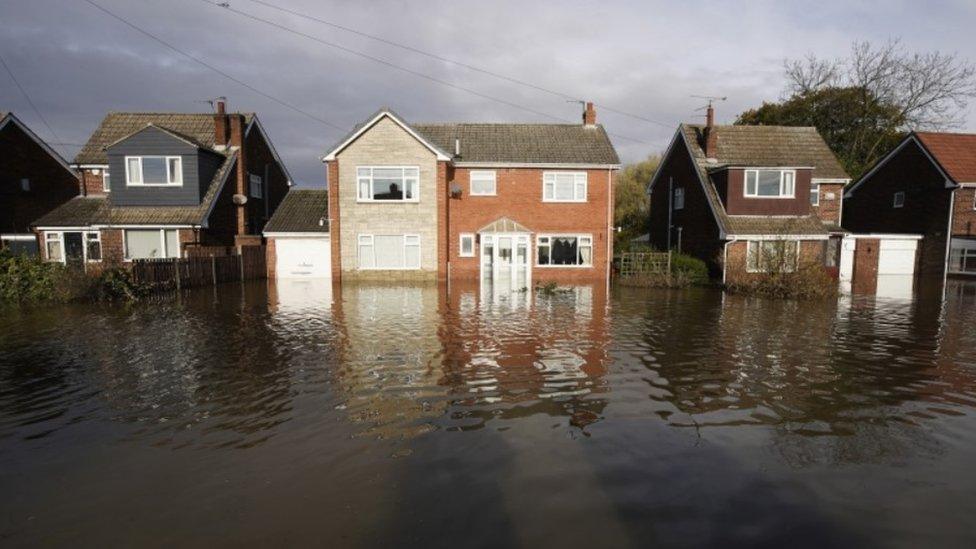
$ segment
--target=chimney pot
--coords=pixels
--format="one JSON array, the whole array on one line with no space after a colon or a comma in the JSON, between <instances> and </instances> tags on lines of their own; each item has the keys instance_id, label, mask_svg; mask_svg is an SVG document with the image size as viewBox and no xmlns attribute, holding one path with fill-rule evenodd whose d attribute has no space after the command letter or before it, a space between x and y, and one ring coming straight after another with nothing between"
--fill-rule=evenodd
<instances>
[{"instance_id":1,"label":"chimney pot","mask_svg":"<svg viewBox=\"0 0 976 549\"><path fill-rule=\"evenodd\" d=\"M593 102L585 102L585 109L583 113L583 121L584 125L591 126L596 125L596 113Z\"/></svg>"},{"instance_id":2,"label":"chimney pot","mask_svg":"<svg viewBox=\"0 0 976 549\"><path fill-rule=\"evenodd\" d=\"M229 145L230 132L228 116L226 114L226 102L225 98L221 97L216 100L215 105L216 111L214 115L215 133L215 146L219 148L225 148Z\"/></svg>"},{"instance_id":3,"label":"chimney pot","mask_svg":"<svg viewBox=\"0 0 976 549\"><path fill-rule=\"evenodd\" d=\"M709 104L706 111L706 124L703 132L704 144L704 150L706 158L715 158L717 153L717 137L714 130L714 110L711 104Z\"/></svg>"}]
</instances>

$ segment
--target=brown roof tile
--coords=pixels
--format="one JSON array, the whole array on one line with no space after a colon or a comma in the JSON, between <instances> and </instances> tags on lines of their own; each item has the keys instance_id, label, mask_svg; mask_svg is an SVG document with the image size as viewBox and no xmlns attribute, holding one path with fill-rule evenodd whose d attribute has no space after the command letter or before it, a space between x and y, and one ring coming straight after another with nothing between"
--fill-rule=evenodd
<instances>
[{"instance_id":1,"label":"brown roof tile","mask_svg":"<svg viewBox=\"0 0 976 549\"><path fill-rule=\"evenodd\" d=\"M314 232L329 233L328 212L328 191L324 189L291 189L276 210L264 228L264 233L287 232ZM326 219L324 223L319 222Z\"/></svg>"},{"instance_id":2,"label":"brown roof tile","mask_svg":"<svg viewBox=\"0 0 976 549\"><path fill-rule=\"evenodd\" d=\"M436 146L451 153L455 152L455 138L460 140L460 157L455 162L552 164L581 164L618 165L620 160L603 127L598 125L588 127L581 124L521 124L459 123L455 124L416 124L411 126Z\"/></svg>"},{"instance_id":3,"label":"brown roof tile","mask_svg":"<svg viewBox=\"0 0 976 549\"><path fill-rule=\"evenodd\" d=\"M936 159L949 176L957 183L976 183L976 134L935 133L925 132L916 132L915 134L927 149Z\"/></svg>"}]
</instances>

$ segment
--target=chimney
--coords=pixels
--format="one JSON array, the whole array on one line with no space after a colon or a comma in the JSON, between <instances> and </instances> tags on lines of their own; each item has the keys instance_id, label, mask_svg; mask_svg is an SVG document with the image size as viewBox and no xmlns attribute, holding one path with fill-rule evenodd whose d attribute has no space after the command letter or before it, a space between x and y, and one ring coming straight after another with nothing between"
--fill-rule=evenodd
<instances>
[{"instance_id":1,"label":"chimney","mask_svg":"<svg viewBox=\"0 0 976 549\"><path fill-rule=\"evenodd\" d=\"M215 145L218 150L224 148L228 145L229 135L229 122L226 113L226 98L220 97L215 100L215 107L216 111L214 115L215 131Z\"/></svg>"},{"instance_id":2,"label":"chimney","mask_svg":"<svg viewBox=\"0 0 976 549\"><path fill-rule=\"evenodd\" d=\"M717 138L714 131L714 110L710 102L706 111L706 124L703 131L704 147L704 151L706 158L716 158L717 150Z\"/></svg>"},{"instance_id":3,"label":"chimney","mask_svg":"<svg viewBox=\"0 0 976 549\"><path fill-rule=\"evenodd\" d=\"M585 109L583 113L583 124L587 126L592 126L596 125L596 114L593 102L585 102Z\"/></svg>"}]
</instances>

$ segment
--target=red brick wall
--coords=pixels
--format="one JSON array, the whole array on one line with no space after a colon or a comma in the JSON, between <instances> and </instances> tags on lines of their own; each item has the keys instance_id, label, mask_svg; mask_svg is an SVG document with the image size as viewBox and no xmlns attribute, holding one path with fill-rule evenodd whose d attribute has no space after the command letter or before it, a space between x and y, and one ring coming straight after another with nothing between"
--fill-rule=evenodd
<instances>
[{"instance_id":1,"label":"red brick wall","mask_svg":"<svg viewBox=\"0 0 976 549\"><path fill-rule=\"evenodd\" d=\"M448 177L456 177L456 170L448 166L447 161L437 161L436 185L437 199L437 222L438 226L437 237L437 252L438 280L446 280L448 275L450 229L449 220L451 213L448 209L449 200Z\"/></svg>"},{"instance_id":2,"label":"red brick wall","mask_svg":"<svg viewBox=\"0 0 976 549\"><path fill-rule=\"evenodd\" d=\"M0 233L29 233L31 223L79 193L79 180L11 121L0 134L0 208ZM30 180L29 191L22 190L21 181L24 177Z\"/></svg>"},{"instance_id":3,"label":"red brick wall","mask_svg":"<svg viewBox=\"0 0 976 549\"><path fill-rule=\"evenodd\" d=\"M330 232L332 273L333 281L337 282L341 281L341 270L342 272L340 245L341 240L340 223L338 222L340 214L339 207L339 184L338 165L337 161L329 161L327 164L328 203L330 224Z\"/></svg>"},{"instance_id":4,"label":"red brick wall","mask_svg":"<svg viewBox=\"0 0 976 549\"><path fill-rule=\"evenodd\" d=\"M551 170L519 168L496 168L496 196L470 196L470 168L456 168L452 180L462 188L462 197L448 199L449 226L447 248L452 278L476 278L479 272L480 251L476 242L476 257L459 257L460 233L477 233L480 228L502 217L507 217L525 226L532 231L529 258L532 263L532 276L534 281L568 281L601 279L606 277L608 259L612 251L612 235L608 230L608 206L612 200L612 189L608 187L608 181L612 182L611 172L605 169L579 170L587 173L587 203L559 203L543 202L543 172ZM593 239L593 263L592 267L566 268L549 268L536 265L536 237L539 233L590 234Z\"/></svg>"},{"instance_id":5,"label":"red brick wall","mask_svg":"<svg viewBox=\"0 0 976 549\"><path fill-rule=\"evenodd\" d=\"M103 179L104 173L104 169L98 169L98 175L94 173L95 169L87 168L82 170L81 178L84 196L100 196L105 195ZM124 184L124 174L121 174L121 177L116 179L120 184Z\"/></svg>"},{"instance_id":6,"label":"red brick wall","mask_svg":"<svg viewBox=\"0 0 976 549\"><path fill-rule=\"evenodd\" d=\"M915 143L908 143L894 156L854 190L852 197L844 199L843 227L857 233L896 233L919 234L925 236L919 245L919 277L933 279L941 283L944 271L949 208L952 191L945 188L945 180ZM900 208L893 208L893 194L900 191L905 193L905 205Z\"/></svg>"},{"instance_id":7,"label":"red brick wall","mask_svg":"<svg viewBox=\"0 0 976 549\"><path fill-rule=\"evenodd\" d=\"M709 206L688 152L680 140L671 150L671 154L663 161L657 182L652 191L650 203L650 235L652 247L662 250L667 249L669 230L668 225L669 195L669 179L673 179L673 188L685 188L685 209L674 211L672 224L682 228L682 251L703 260L708 264L713 277L721 277L720 257L722 250L722 243L719 239L719 230ZM671 230L672 247L676 246L676 231Z\"/></svg>"},{"instance_id":8,"label":"red brick wall","mask_svg":"<svg viewBox=\"0 0 976 549\"><path fill-rule=\"evenodd\" d=\"M819 206L811 206L812 212L825 222L840 225L841 220L840 216L844 183L821 183L819 187Z\"/></svg>"},{"instance_id":9,"label":"red brick wall","mask_svg":"<svg viewBox=\"0 0 976 549\"><path fill-rule=\"evenodd\" d=\"M955 194L953 208L953 221L952 236L968 237L976 236L976 188L967 187L955 190Z\"/></svg>"},{"instance_id":10,"label":"red brick wall","mask_svg":"<svg viewBox=\"0 0 976 549\"><path fill-rule=\"evenodd\" d=\"M266 255L267 277L270 279L276 279L276 239L272 237L267 239L266 250Z\"/></svg>"},{"instance_id":11,"label":"red brick wall","mask_svg":"<svg viewBox=\"0 0 976 549\"><path fill-rule=\"evenodd\" d=\"M877 287L879 263L879 257L880 239L857 239L855 248L852 281L852 293L872 295L877 294Z\"/></svg>"},{"instance_id":12,"label":"red brick wall","mask_svg":"<svg viewBox=\"0 0 976 549\"><path fill-rule=\"evenodd\" d=\"M810 203L809 198L811 178L811 169L796 169L794 198L789 199L771 198L752 198L744 196L744 169L729 169L727 175L727 192L724 198L727 213L731 215L807 215L810 211Z\"/></svg>"}]
</instances>

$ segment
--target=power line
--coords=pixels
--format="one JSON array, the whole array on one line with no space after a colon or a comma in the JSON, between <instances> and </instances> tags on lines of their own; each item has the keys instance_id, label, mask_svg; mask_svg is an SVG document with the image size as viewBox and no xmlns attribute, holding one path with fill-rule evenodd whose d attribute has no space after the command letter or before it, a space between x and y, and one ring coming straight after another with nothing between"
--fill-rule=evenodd
<instances>
[{"instance_id":1,"label":"power line","mask_svg":"<svg viewBox=\"0 0 976 549\"><path fill-rule=\"evenodd\" d=\"M499 73L467 63L444 57L438 54L420 49L409 45L394 41L311 15L260 0L247 0L253 3L332 27L347 32L415 53L443 62L465 68L469 70L572 101L583 101L577 97L520 79ZM611 112L650 123L670 128L675 125L661 122L600 103L595 106ZM218 5L229 8L229 4L223 3Z\"/></svg>"},{"instance_id":2,"label":"power line","mask_svg":"<svg viewBox=\"0 0 976 549\"><path fill-rule=\"evenodd\" d=\"M60 140L56 133L41 112L34 103L30 96L27 92L21 85L10 68L1 55L0 57L0 62L14 83L24 96L30 106L38 117L46 127L55 140Z\"/></svg>"},{"instance_id":3,"label":"power line","mask_svg":"<svg viewBox=\"0 0 976 549\"><path fill-rule=\"evenodd\" d=\"M122 23L172 50L194 61L204 67L243 87L276 103L330 127L344 132L349 129L323 119L296 106L259 89L227 73L191 54L177 47L98 4L91 0L84 0L90 5Z\"/></svg>"},{"instance_id":4,"label":"power line","mask_svg":"<svg viewBox=\"0 0 976 549\"><path fill-rule=\"evenodd\" d=\"M541 116L562 122L571 123L564 118L553 115L469 88L405 67L375 56L332 42L320 38L273 21L233 8L226 2L216 2L209 0L200 0L208 5L225 9L243 17L260 22L278 29L357 56L364 58L383 65L418 77L492 101ZM640 143L646 143L641 140L618 134L609 134L620 138Z\"/></svg>"}]
</instances>

